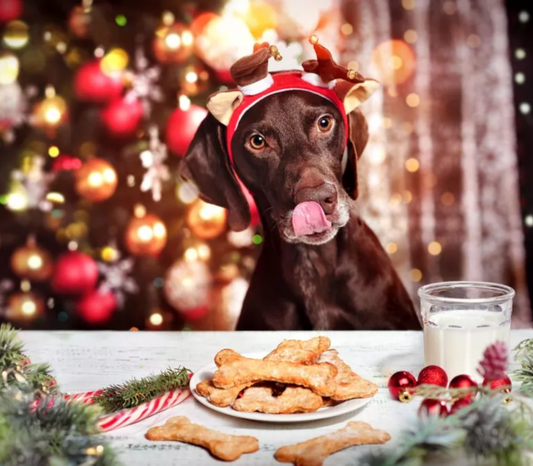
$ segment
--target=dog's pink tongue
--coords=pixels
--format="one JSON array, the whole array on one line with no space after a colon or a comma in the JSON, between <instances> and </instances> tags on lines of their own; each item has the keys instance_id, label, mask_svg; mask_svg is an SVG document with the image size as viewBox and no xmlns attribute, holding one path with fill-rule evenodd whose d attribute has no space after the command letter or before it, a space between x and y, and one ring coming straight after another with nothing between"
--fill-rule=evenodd
<instances>
[{"instance_id":1,"label":"dog's pink tongue","mask_svg":"<svg viewBox=\"0 0 533 466\"><path fill-rule=\"evenodd\" d=\"M322 208L317 202L311 201L306 201L297 205L292 214L292 223L295 235L298 236L307 235L315 233L319 233L331 227L331 222L328 221Z\"/></svg>"}]
</instances>

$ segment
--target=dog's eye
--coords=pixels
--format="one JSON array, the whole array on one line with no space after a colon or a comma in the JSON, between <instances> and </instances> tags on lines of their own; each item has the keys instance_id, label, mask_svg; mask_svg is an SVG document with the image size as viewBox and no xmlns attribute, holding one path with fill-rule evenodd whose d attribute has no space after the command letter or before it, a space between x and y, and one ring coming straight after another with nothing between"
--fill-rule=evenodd
<instances>
[{"instance_id":1,"label":"dog's eye","mask_svg":"<svg viewBox=\"0 0 533 466\"><path fill-rule=\"evenodd\" d=\"M322 132L326 132L330 130L332 126L333 122L333 121L332 117L328 115L325 115L320 117L317 121L317 125L318 129Z\"/></svg>"},{"instance_id":2,"label":"dog's eye","mask_svg":"<svg viewBox=\"0 0 533 466\"><path fill-rule=\"evenodd\" d=\"M256 134L250 138L250 144L252 148L256 150L260 150L264 148L266 144L264 137L260 135Z\"/></svg>"}]
</instances>

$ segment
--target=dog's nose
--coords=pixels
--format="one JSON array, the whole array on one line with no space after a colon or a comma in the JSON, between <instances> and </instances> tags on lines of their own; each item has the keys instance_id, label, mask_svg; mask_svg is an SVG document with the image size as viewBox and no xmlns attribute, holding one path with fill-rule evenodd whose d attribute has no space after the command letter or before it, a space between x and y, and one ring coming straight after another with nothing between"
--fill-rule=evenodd
<instances>
[{"instance_id":1,"label":"dog's nose","mask_svg":"<svg viewBox=\"0 0 533 466\"><path fill-rule=\"evenodd\" d=\"M296 204L307 201L314 201L320 204L326 215L334 213L337 203L337 191L335 185L326 182L317 186L309 187L302 186L298 188L295 194L295 200Z\"/></svg>"}]
</instances>

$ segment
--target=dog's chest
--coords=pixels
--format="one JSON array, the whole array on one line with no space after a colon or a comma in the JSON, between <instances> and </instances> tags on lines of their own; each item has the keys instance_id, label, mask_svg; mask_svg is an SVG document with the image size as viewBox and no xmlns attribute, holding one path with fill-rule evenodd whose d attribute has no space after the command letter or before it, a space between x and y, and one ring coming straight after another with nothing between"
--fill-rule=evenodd
<instances>
[{"instance_id":1,"label":"dog's chest","mask_svg":"<svg viewBox=\"0 0 533 466\"><path fill-rule=\"evenodd\" d=\"M297 299L303 306L305 312L315 328L328 328L330 315L329 309L336 306L337 272L338 262L335 254L320 254L312 248L299 248L291 258L287 258L283 268L284 278Z\"/></svg>"}]
</instances>

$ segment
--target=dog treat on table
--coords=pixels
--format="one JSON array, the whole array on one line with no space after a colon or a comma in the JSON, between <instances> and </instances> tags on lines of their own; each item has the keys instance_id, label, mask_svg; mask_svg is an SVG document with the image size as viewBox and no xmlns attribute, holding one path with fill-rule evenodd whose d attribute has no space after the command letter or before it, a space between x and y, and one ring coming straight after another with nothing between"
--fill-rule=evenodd
<instances>
[{"instance_id":1,"label":"dog treat on table","mask_svg":"<svg viewBox=\"0 0 533 466\"><path fill-rule=\"evenodd\" d=\"M316 363L320 356L322 354L330 347L331 343L330 338L323 336L319 336L306 341L298 340L285 340L275 349L264 358L265 360L278 361L284 361L305 364L311 364Z\"/></svg>"},{"instance_id":2,"label":"dog treat on table","mask_svg":"<svg viewBox=\"0 0 533 466\"><path fill-rule=\"evenodd\" d=\"M233 461L238 459L243 454L256 452L259 448L258 440L250 436L238 436L225 434L208 428L201 425L191 423L187 417L171 417L164 425L150 428L145 435L148 440L161 441L178 441L195 445L201 446L209 450L213 456L225 461Z\"/></svg>"},{"instance_id":3,"label":"dog treat on table","mask_svg":"<svg viewBox=\"0 0 533 466\"><path fill-rule=\"evenodd\" d=\"M323 406L322 397L314 393L310 389L299 387L287 387L278 397L274 396L272 386L254 386L244 391L243 396L235 401L233 408L238 411L251 412L257 412L273 414L289 414L303 412L313 412Z\"/></svg>"},{"instance_id":4,"label":"dog treat on table","mask_svg":"<svg viewBox=\"0 0 533 466\"><path fill-rule=\"evenodd\" d=\"M338 355L338 351L334 349L330 349L321 355L319 362L327 362L337 366L338 372L334 380L335 392L331 397L333 400L342 401L355 398L369 398L376 394L378 390L378 386L372 382L368 381L352 371L351 367L344 362Z\"/></svg>"},{"instance_id":5,"label":"dog treat on table","mask_svg":"<svg viewBox=\"0 0 533 466\"><path fill-rule=\"evenodd\" d=\"M209 402L216 406L223 407L230 406L238 396L240 392L251 386L252 382L240 385L227 389L221 389L214 386L211 380L205 380L197 384L196 389L199 394L209 400Z\"/></svg>"},{"instance_id":6,"label":"dog treat on table","mask_svg":"<svg viewBox=\"0 0 533 466\"><path fill-rule=\"evenodd\" d=\"M392 437L386 432L372 428L369 424L362 422L349 422L347 426L335 432L318 437L309 440L298 444L287 446L283 446L276 451L274 456L278 461L286 463L292 463L298 466L321 466L326 458L332 454L348 447L357 445L380 444L387 442Z\"/></svg>"},{"instance_id":7,"label":"dog treat on table","mask_svg":"<svg viewBox=\"0 0 533 466\"><path fill-rule=\"evenodd\" d=\"M328 363L305 365L282 361L271 361L246 358L231 350L226 349L217 354L217 358L226 362L222 363L213 376L213 384L219 388L230 388L243 383L269 381L301 386L309 388L321 396L331 396L335 391L334 378L339 370L332 364Z\"/></svg>"},{"instance_id":8,"label":"dog treat on table","mask_svg":"<svg viewBox=\"0 0 533 466\"><path fill-rule=\"evenodd\" d=\"M322 353L330 347L331 342L328 337L320 336L303 341L299 340L285 340L275 349L264 358L266 360L286 360L290 362L305 364L310 364L316 362ZM241 391L253 384L252 382L240 385L227 389L216 388L211 381L206 380L199 383L196 387L197 392L202 396L206 398L213 404L220 407L226 407L231 405L235 400Z\"/></svg>"}]
</instances>

